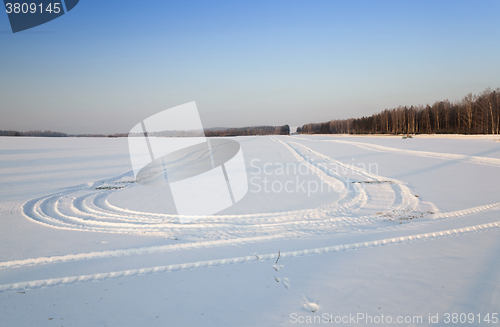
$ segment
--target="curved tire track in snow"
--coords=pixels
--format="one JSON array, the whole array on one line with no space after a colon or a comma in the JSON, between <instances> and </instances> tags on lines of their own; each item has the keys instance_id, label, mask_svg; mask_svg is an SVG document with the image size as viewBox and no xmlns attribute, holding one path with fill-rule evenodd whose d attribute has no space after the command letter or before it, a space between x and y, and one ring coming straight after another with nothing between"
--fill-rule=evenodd
<instances>
[{"instance_id":1,"label":"curved tire track in snow","mask_svg":"<svg viewBox=\"0 0 500 327\"><path fill-rule=\"evenodd\" d=\"M351 183L349 179L329 169L312 158L305 155L299 147L303 148L313 156L341 166L344 171L353 173L363 180L367 179L378 181L385 179L380 176L376 176L356 167L347 165L316 152L300 144L291 145L273 137L273 140L282 144L291 151L298 161L305 165L323 181L340 192L340 200L319 208L282 212L239 215L225 215L202 217L190 224L180 224L178 215L141 212L118 207L108 202L109 195L120 190L100 190L92 187L103 184L96 182L89 188L75 189L31 200L23 204L23 212L25 216L39 223L56 228L97 232L140 234L175 236L181 234L192 234L202 238L212 232L220 231L232 236L249 237L256 235L270 235L278 233L303 232L341 228L352 226L367 225L385 220L374 213L376 209L381 210L380 205L372 205L372 212L368 212L363 216L352 216L353 213L358 212L380 192L380 184L369 195L360 184ZM395 184L399 181L393 180L395 185L385 186L391 189L394 194L393 198L402 202L382 209L384 210L413 210L419 201L408 192L405 186ZM108 183L117 183L125 174L114 180L109 178ZM121 188L133 187L129 182Z\"/></svg>"},{"instance_id":2,"label":"curved tire track in snow","mask_svg":"<svg viewBox=\"0 0 500 327\"><path fill-rule=\"evenodd\" d=\"M412 194L409 188L400 181L392 178L387 178L367 171L353 165L348 165L325 155L297 142L290 142L302 147L307 151L321 159L332 164L336 167L341 167L341 170L349 170L353 172L355 177L362 181L385 182L389 182L392 184L384 185L390 187L396 201L389 206L391 207L381 208L379 206L378 210L393 210L397 211L408 210L413 210L418 204L418 199L414 196ZM360 187L359 192L363 194L365 198L361 204L360 208L367 206L366 191L364 188ZM313 160L304 155L303 155L295 148L292 148L308 160ZM324 166L317 164L319 166L323 167L323 169L329 169ZM380 193L380 189L372 193ZM348 178L347 183L350 182Z\"/></svg>"},{"instance_id":3,"label":"curved tire track in snow","mask_svg":"<svg viewBox=\"0 0 500 327\"><path fill-rule=\"evenodd\" d=\"M160 235L168 237L190 236L200 240L208 239L217 233L221 233L222 237L228 239L276 235L303 235L309 233L327 233L340 229L344 232L356 230L360 227L382 229L381 225L387 217L381 214L389 213L393 216L409 215L420 204L419 199L412 195L411 190L400 181L373 174L353 165L349 165L324 155L302 144L292 141L285 142L273 136L274 141L283 145L293 154L300 163L305 165L323 181L334 187L341 184L340 199L333 203L317 208L274 213L266 213L239 215L224 215L203 217L190 224L180 224L178 215L134 211L109 204L108 197L119 190L96 190L95 185L104 185L98 182L25 202L22 208L24 215L38 223L55 228L71 230L112 233ZM106 180L111 185L121 184L124 189L133 185L119 180L128 174L122 174L116 178ZM363 184L350 182L353 177L359 181L390 182L390 184ZM447 213L438 214L431 217L435 219L445 219L456 217ZM326 164L336 165L336 170L329 169Z\"/></svg>"}]
</instances>

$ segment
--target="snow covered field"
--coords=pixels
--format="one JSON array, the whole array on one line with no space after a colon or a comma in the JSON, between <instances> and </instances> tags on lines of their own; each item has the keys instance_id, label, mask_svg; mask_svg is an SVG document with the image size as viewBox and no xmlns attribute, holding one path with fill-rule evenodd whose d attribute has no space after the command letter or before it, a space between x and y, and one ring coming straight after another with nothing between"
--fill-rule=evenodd
<instances>
[{"instance_id":1,"label":"snow covered field","mask_svg":"<svg viewBox=\"0 0 500 327\"><path fill-rule=\"evenodd\" d=\"M134 184L126 138L0 138L0 326L286 326L293 325L398 326L497 325L500 305L500 144L497 137L417 137L405 140L398 136L285 136L236 138L241 144L247 168L250 190L240 202L214 216L205 217L188 224L180 224L168 189Z\"/></svg>"}]
</instances>

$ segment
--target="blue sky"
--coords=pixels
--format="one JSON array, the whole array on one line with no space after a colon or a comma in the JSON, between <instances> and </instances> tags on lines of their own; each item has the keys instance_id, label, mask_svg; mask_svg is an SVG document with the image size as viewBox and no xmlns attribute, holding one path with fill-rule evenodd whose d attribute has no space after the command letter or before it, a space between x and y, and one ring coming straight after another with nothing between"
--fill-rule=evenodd
<instances>
[{"instance_id":1,"label":"blue sky","mask_svg":"<svg viewBox=\"0 0 500 327\"><path fill-rule=\"evenodd\" d=\"M425 104L444 99L459 100L469 92L479 93L487 87L500 88L500 37L500 1L175 1L82 0L69 14L27 31L11 34L7 14L0 15L0 129L28 130L47 129L71 133L125 133L139 121L162 110L196 100L204 126L298 125L341 118L358 117L401 105Z\"/></svg>"}]
</instances>

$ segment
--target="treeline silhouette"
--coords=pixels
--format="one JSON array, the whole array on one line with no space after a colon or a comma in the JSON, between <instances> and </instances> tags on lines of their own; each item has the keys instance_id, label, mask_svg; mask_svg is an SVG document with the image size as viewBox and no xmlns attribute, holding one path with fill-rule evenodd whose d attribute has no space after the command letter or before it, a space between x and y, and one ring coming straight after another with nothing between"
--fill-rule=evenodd
<instances>
[{"instance_id":1,"label":"treeline silhouette","mask_svg":"<svg viewBox=\"0 0 500 327\"><path fill-rule=\"evenodd\" d=\"M70 134L59 132L54 132L49 130L45 131L39 131L39 130L23 132L10 130L0 130L0 136L10 136L41 137L126 137L129 135L124 133L110 134Z\"/></svg>"},{"instance_id":2,"label":"treeline silhouette","mask_svg":"<svg viewBox=\"0 0 500 327\"><path fill-rule=\"evenodd\" d=\"M493 90L488 88L478 95L469 94L459 101L453 102L446 100L436 102L432 105L407 106L388 109L368 117L340 120L334 120L327 122L306 124L298 128L297 132L305 134L421 134L444 133L469 134L499 134L500 124L500 88Z\"/></svg>"},{"instance_id":3,"label":"treeline silhouette","mask_svg":"<svg viewBox=\"0 0 500 327\"><path fill-rule=\"evenodd\" d=\"M65 133L58 132L54 132L49 130L45 131L38 131L40 130L33 131L23 132L8 130L6 131L0 130L0 136L20 136L41 137L68 137L69 135Z\"/></svg>"},{"instance_id":4,"label":"treeline silhouette","mask_svg":"<svg viewBox=\"0 0 500 327\"><path fill-rule=\"evenodd\" d=\"M219 137L234 136L257 135L290 135L290 129L289 125L284 125L282 126L259 126L238 128L218 129L206 129L204 134L208 137Z\"/></svg>"},{"instance_id":5,"label":"treeline silhouette","mask_svg":"<svg viewBox=\"0 0 500 327\"><path fill-rule=\"evenodd\" d=\"M290 128L288 124L283 126L261 126L237 128L233 128L205 129L205 136L210 137L238 136L251 135L290 135ZM110 134L68 134L59 132L47 131L40 131L38 130L34 131L22 132L10 130L0 130L0 136L16 136L39 137L111 137L143 136L145 134L141 133L135 135L131 135L122 133ZM195 135L191 135L190 131L167 131L163 132L153 133L148 134L149 136L166 137L177 137L200 136L200 131L196 131Z\"/></svg>"}]
</instances>

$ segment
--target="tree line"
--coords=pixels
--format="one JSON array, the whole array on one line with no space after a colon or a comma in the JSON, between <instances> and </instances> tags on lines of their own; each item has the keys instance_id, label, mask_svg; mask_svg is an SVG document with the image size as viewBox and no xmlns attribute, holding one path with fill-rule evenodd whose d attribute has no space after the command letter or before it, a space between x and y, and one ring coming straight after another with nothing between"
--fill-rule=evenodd
<instances>
[{"instance_id":1,"label":"tree line","mask_svg":"<svg viewBox=\"0 0 500 327\"><path fill-rule=\"evenodd\" d=\"M237 128L228 128L208 129L204 130L205 136L210 137L238 136L253 135L290 135L290 129L289 125L284 125L282 126L260 126ZM17 136L40 137L107 137L111 138L133 136L143 136L143 132L136 135L132 135L120 133L105 135L107 134L80 134L76 135L50 131L40 131L38 130L34 131L22 132L10 130L0 130L0 136ZM167 132L152 133L148 136L171 137L184 137L193 136L187 131L165 131ZM196 131L196 136L200 136L200 131Z\"/></svg>"},{"instance_id":2,"label":"tree line","mask_svg":"<svg viewBox=\"0 0 500 327\"><path fill-rule=\"evenodd\" d=\"M208 137L214 137L237 136L260 135L290 135L290 129L289 125L284 125L282 126L259 126L238 128L218 129L206 129L204 134Z\"/></svg>"},{"instance_id":3,"label":"tree line","mask_svg":"<svg viewBox=\"0 0 500 327\"><path fill-rule=\"evenodd\" d=\"M500 128L500 88L493 90L488 88L478 95L469 94L459 101L451 102L447 100L437 101L432 105L404 106L385 110L367 117L336 120L320 123L310 123L298 128L297 132L305 134L421 134L444 133L469 134L499 134Z\"/></svg>"},{"instance_id":4,"label":"tree line","mask_svg":"<svg viewBox=\"0 0 500 327\"><path fill-rule=\"evenodd\" d=\"M69 135L65 133L58 132L54 132L49 130L45 131L36 130L34 131L22 132L10 130L0 130L0 136L19 136L40 137L68 137Z\"/></svg>"}]
</instances>

